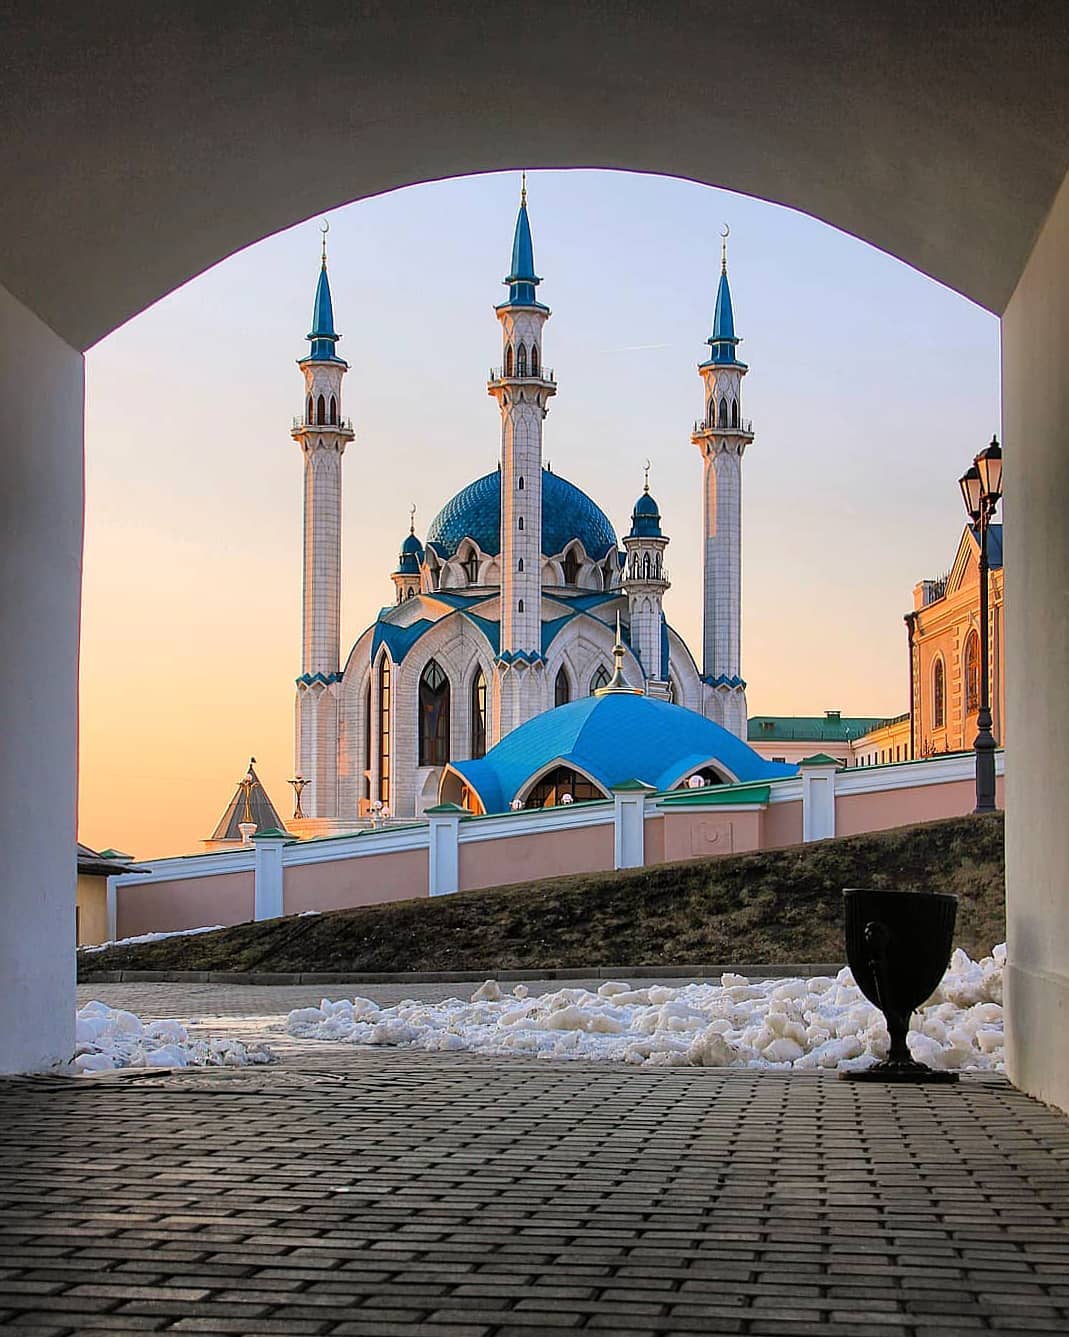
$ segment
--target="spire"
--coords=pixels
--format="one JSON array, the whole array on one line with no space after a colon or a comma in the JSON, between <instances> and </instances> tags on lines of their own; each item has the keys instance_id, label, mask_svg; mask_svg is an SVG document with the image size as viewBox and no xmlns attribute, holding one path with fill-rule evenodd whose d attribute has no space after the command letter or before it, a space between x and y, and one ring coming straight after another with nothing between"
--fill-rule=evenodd
<instances>
[{"instance_id":1,"label":"spire","mask_svg":"<svg viewBox=\"0 0 1069 1337\"><path fill-rule=\"evenodd\" d=\"M613 649L614 661L614 670L610 681L603 687L595 690L594 696L599 696L622 693L629 694L643 694L642 689L631 687L624 676L623 665L625 650L622 641L620 615L617 611L616 620L616 637Z\"/></svg>"},{"instance_id":2,"label":"spire","mask_svg":"<svg viewBox=\"0 0 1069 1337\"><path fill-rule=\"evenodd\" d=\"M305 360L314 361L324 361L339 360L334 347L340 337L335 331L330 288L327 270L326 239L330 224L323 220L321 269L318 276L315 296L311 331L306 337L312 346Z\"/></svg>"},{"instance_id":3,"label":"spire","mask_svg":"<svg viewBox=\"0 0 1069 1337\"><path fill-rule=\"evenodd\" d=\"M542 280L535 274L532 236L527 210L526 172L523 172L520 206L515 227L510 273L503 281L511 287L508 305L536 305L535 288Z\"/></svg>"},{"instance_id":4,"label":"spire","mask_svg":"<svg viewBox=\"0 0 1069 1337\"><path fill-rule=\"evenodd\" d=\"M721 233L722 243L721 266L711 336L707 341L712 350L709 361L719 363L737 363L736 346L740 341L735 334L732 300L727 273L726 241L731 229L725 224L725 230Z\"/></svg>"}]
</instances>

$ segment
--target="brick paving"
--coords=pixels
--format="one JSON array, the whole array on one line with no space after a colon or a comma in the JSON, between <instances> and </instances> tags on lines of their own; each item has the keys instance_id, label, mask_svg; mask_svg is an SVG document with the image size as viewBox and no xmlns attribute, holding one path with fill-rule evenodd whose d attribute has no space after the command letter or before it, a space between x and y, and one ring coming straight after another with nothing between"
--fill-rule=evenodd
<instances>
[{"instance_id":1,"label":"brick paving","mask_svg":"<svg viewBox=\"0 0 1069 1337\"><path fill-rule=\"evenodd\" d=\"M587 1330L625 1337L696 1333L780 1337L964 1337L983 1332L1069 1332L1069 1122L996 1079L968 1079L949 1089L855 1087L821 1075L629 1068L381 1051L290 1040L277 1067L144 1076L0 1080L0 1330L17 1334L156 1332L219 1334L322 1334L326 1337L513 1337ZM247 998L231 1016L245 1030L266 1000ZM131 1006L130 989L180 987L123 985L89 990Z\"/></svg>"}]
</instances>

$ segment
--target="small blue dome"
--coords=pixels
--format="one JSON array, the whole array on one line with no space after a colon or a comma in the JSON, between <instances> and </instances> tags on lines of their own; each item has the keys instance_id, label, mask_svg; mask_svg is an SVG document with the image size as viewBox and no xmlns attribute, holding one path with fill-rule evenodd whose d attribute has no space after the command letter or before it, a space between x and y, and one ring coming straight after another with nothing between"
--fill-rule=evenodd
<instances>
[{"instance_id":1,"label":"small blue dome","mask_svg":"<svg viewBox=\"0 0 1069 1337\"><path fill-rule=\"evenodd\" d=\"M632 515L632 525L629 537L663 537L660 525L661 518L658 505L648 491L644 491L635 504Z\"/></svg>"},{"instance_id":2,"label":"small blue dome","mask_svg":"<svg viewBox=\"0 0 1069 1337\"><path fill-rule=\"evenodd\" d=\"M696 771L712 766L728 781L761 782L797 775L796 766L765 761L755 750L716 723L689 709L642 695L622 692L577 700L541 714L514 729L480 760L453 762L449 766L475 791L487 813L506 811L514 797L521 797L535 780L556 762L577 768L608 793L612 788L634 779L665 791Z\"/></svg>"},{"instance_id":3,"label":"small blue dome","mask_svg":"<svg viewBox=\"0 0 1069 1337\"><path fill-rule=\"evenodd\" d=\"M615 531L602 510L581 490L560 476L544 469L542 473L542 549L544 557L561 553L574 539L580 539L589 557L599 560L617 546ZM427 542L443 556L454 556L464 538L471 538L485 554L494 555L500 553L501 474L497 469L470 484L446 503L429 527Z\"/></svg>"},{"instance_id":4,"label":"small blue dome","mask_svg":"<svg viewBox=\"0 0 1069 1337\"><path fill-rule=\"evenodd\" d=\"M419 573L419 568L423 558L423 547L419 539L415 536L414 532L410 532L405 538L402 544L399 559L397 574L415 575Z\"/></svg>"}]
</instances>

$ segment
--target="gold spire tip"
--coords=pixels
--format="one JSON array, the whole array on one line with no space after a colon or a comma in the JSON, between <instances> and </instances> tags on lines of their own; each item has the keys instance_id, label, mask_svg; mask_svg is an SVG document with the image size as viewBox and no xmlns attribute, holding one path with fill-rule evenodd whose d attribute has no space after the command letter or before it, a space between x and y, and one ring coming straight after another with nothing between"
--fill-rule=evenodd
<instances>
[{"instance_id":1,"label":"gold spire tip","mask_svg":"<svg viewBox=\"0 0 1069 1337\"><path fill-rule=\"evenodd\" d=\"M649 475L651 464L650 460L647 458L644 465L644 492L648 494L649 492Z\"/></svg>"},{"instance_id":2,"label":"gold spire tip","mask_svg":"<svg viewBox=\"0 0 1069 1337\"><path fill-rule=\"evenodd\" d=\"M726 273L726 241L730 233L730 226L725 222L724 228L720 235L722 240L722 250L721 259L722 273Z\"/></svg>"},{"instance_id":3,"label":"gold spire tip","mask_svg":"<svg viewBox=\"0 0 1069 1337\"><path fill-rule=\"evenodd\" d=\"M521 177L521 207L526 207L527 197L527 184L526 186L527 174L526 169L523 169Z\"/></svg>"},{"instance_id":4,"label":"gold spire tip","mask_svg":"<svg viewBox=\"0 0 1069 1337\"><path fill-rule=\"evenodd\" d=\"M328 220L324 219L320 230L322 235L322 249L321 260L322 268L326 270L327 264L327 234L331 228Z\"/></svg>"},{"instance_id":5,"label":"gold spire tip","mask_svg":"<svg viewBox=\"0 0 1069 1337\"><path fill-rule=\"evenodd\" d=\"M414 520L416 512L416 505L412 504L410 508L410 534L414 535Z\"/></svg>"}]
</instances>

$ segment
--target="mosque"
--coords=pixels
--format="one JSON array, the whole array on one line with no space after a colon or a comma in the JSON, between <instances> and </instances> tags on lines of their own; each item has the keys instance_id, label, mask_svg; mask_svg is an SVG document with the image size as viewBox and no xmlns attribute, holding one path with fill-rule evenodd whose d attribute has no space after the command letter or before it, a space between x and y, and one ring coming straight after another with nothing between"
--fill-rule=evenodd
<instances>
[{"instance_id":1,"label":"mosque","mask_svg":"<svg viewBox=\"0 0 1069 1337\"><path fill-rule=\"evenodd\" d=\"M467 485L441 507L422 540L411 525L391 576L395 594L341 661L341 462L355 432L341 405L347 364L338 353L324 242L307 355L298 362L305 380L304 411L292 428L304 467L303 637L296 705L296 769L306 782L302 813L323 829L344 829L376 812L412 819L447 798L478 812L604 797L613 783L634 779L660 788L766 778L794 771L761 759L747 744L746 686L740 670L741 461L755 434L742 415L742 382L748 367L739 360L724 248L708 355L699 367L702 411L691 435L703 468L703 640L699 662L664 615L668 537L647 480L621 542L605 512L577 486L543 464L543 424L558 386L544 344L550 308L540 300L525 186L516 221L506 299L494 308L501 332L501 357L486 386L501 412L500 465Z\"/></svg>"}]
</instances>

